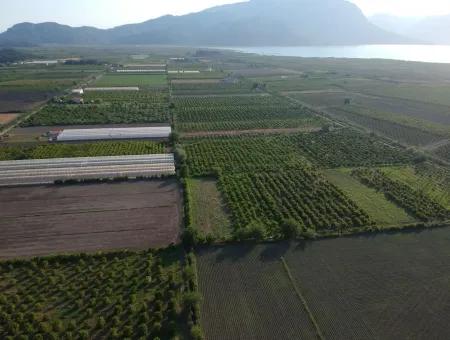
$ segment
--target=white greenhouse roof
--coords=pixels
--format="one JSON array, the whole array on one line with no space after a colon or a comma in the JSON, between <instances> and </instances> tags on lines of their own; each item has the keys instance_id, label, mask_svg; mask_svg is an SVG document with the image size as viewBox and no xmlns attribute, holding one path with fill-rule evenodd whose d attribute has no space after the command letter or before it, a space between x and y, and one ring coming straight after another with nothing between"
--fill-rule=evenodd
<instances>
[{"instance_id":1,"label":"white greenhouse roof","mask_svg":"<svg viewBox=\"0 0 450 340\"><path fill-rule=\"evenodd\" d=\"M139 87L87 87L89 88L85 88L84 91L139 91Z\"/></svg>"},{"instance_id":2,"label":"white greenhouse roof","mask_svg":"<svg viewBox=\"0 0 450 340\"><path fill-rule=\"evenodd\" d=\"M99 157L68 158L62 159L24 160L0 162L0 186L10 186L52 183L59 180L70 180L99 179L123 177L135 178L140 177L170 176L175 174L174 154L156 154L154 155L142 155Z\"/></svg>"},{"instance_id":3,"label":"white greenhouse roof","mask_svg":"<svg viewBox=\"0 0 450 340\"><path fill-rule=\"evenodd\" d=\"M129 139L165 138L169 137L171 133L171 127L137 127L135 128L109 128L87 129L64 129L57 137L57 141L72 141L95 140Z\"/></svg>"}]
</instances>

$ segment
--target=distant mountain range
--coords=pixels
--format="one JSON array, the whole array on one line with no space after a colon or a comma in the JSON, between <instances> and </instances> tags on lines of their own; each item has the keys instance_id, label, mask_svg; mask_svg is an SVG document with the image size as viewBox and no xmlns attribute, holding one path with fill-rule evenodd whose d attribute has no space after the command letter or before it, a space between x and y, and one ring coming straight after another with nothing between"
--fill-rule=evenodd
<instances>
[{"instance_id":1,"label":"distant mountain range","mask_svg":"<svg viewBox=\"0 0 450 340\"><path fill-rule=\"evenodd\" d=\"M370 18L370 21L379 27L406 37L423 42L439 44L450 44L450 15L429 17L399 17L387 15L377 15Z\"/></svg>"},{"instance_id":2,"label":"distant mountain range","mask_svg":"<svg viewBox=\"0 0 450 340\"><path fill-rule=\"evenodd\" d=\"M256 46L269 45L276 46L299 45L337 45L406 43L411 41L394 33L388 32L370 23L358 7L344 0L250 0L252 1L211 8L201 12L180 16L165 16L138 24L126 25L104 30L91 27L79 27L75 28L55 23L45 23L37 24L25 23L17 24L0 35L0 44L80 44L144 44L230 46Z\"/></svg>"}]
</instances>

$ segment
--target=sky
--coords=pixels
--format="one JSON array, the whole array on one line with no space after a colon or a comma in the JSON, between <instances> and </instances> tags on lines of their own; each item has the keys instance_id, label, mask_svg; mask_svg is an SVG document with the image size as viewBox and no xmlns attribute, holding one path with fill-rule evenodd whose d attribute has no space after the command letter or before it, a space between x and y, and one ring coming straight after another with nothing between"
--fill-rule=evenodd
<instances>
[{"instance_id":1,"label":"sky","mask_svg":"<svg viewBox=\"0 0 450 340\"><path fill-rule=\"evenodd\" d=\"M103 28L108 28L124 24L141 22L167 14L181 15L202 10L217 5L239 2L243 0L37 0L0 0L0 32L17 23L26 21L35 23L49 21L53 21L74 26L88 25ZM450 14L450 0L349 0L359 6L367 16L379 13L383 13L404 16L425 16Z\"/></svg>"}]
</instances>

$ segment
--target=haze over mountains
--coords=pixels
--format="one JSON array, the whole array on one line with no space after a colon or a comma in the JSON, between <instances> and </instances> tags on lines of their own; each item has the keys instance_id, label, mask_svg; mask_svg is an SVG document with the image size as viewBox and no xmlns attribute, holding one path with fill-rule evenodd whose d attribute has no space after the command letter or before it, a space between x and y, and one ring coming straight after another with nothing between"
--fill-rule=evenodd
<instances>
[{"instance_id":1,"label":"haze over mountains","mask_svg":"<svg viewBox=\"0 0 450 340\"><path fill-rule=\"evenodd\" d=\"M370 21L378 26L390 31L419 41L440 44L450 44L450 15L437 16L421 18L422 17L399 17L388 15L376 15L370 18Z\"/></svg>"},{"instance_id":2,"label":"haze over mountains","mask_svg":"<svg viewBox=\"0 0 450 340\"><path fill-rule=\"evenodd\" d=\"M344 45L405 43L413 41L394 33L388 32L370 23L358 7L344 0L252 0L247 2L211 8L201 12L180 16L167 16L141 23L121 26L105 30L89 27L81 27L75 28L55 23L46 23L38 24L24 23L16 25L0 35L0 43L9 44L151 44L227 46L256 46L269 45L276 46L299 45Z\"/></svg>"}]
</instances>

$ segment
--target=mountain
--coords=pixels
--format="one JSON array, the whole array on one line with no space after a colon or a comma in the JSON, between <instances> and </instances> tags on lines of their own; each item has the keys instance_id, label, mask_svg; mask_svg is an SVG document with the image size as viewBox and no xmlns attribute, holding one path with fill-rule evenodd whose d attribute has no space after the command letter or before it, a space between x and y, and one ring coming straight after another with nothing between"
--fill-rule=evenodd
<instances>
[{"instance_id":1,"label":"mountain","mask_svg":"<svg viewBox=\"0 0 450 340\"><path fill-rule=\"evenodd\" d=\"M427 17L415 17L411 18L405 17L400 17L385 15L377 15L370 18L370 21L381 28L400 34L419 41L440 44L450 44L450 35L447 33L450 32L450 15Z\"/></svg>"},{"instance_id":2,"label":"mountain","mask_svg":"<svg viewBox=\"0 0 450 340\"><path fill-rule=\"evenodd\" d=\"M251 1L211 8L201 12L180 16L167 16L137 24L127 25L105 30L88 27L74 28L54 23L31 24L24 23L13 26L0 36L0 43L16 41L38 44L48 43L67 44L154 44L228 46L285 45L342 45L388 43L407 43L408 39L383 30L369 22L358 7L344 0L251 0Z\"/></svg>"}]
</instances>

